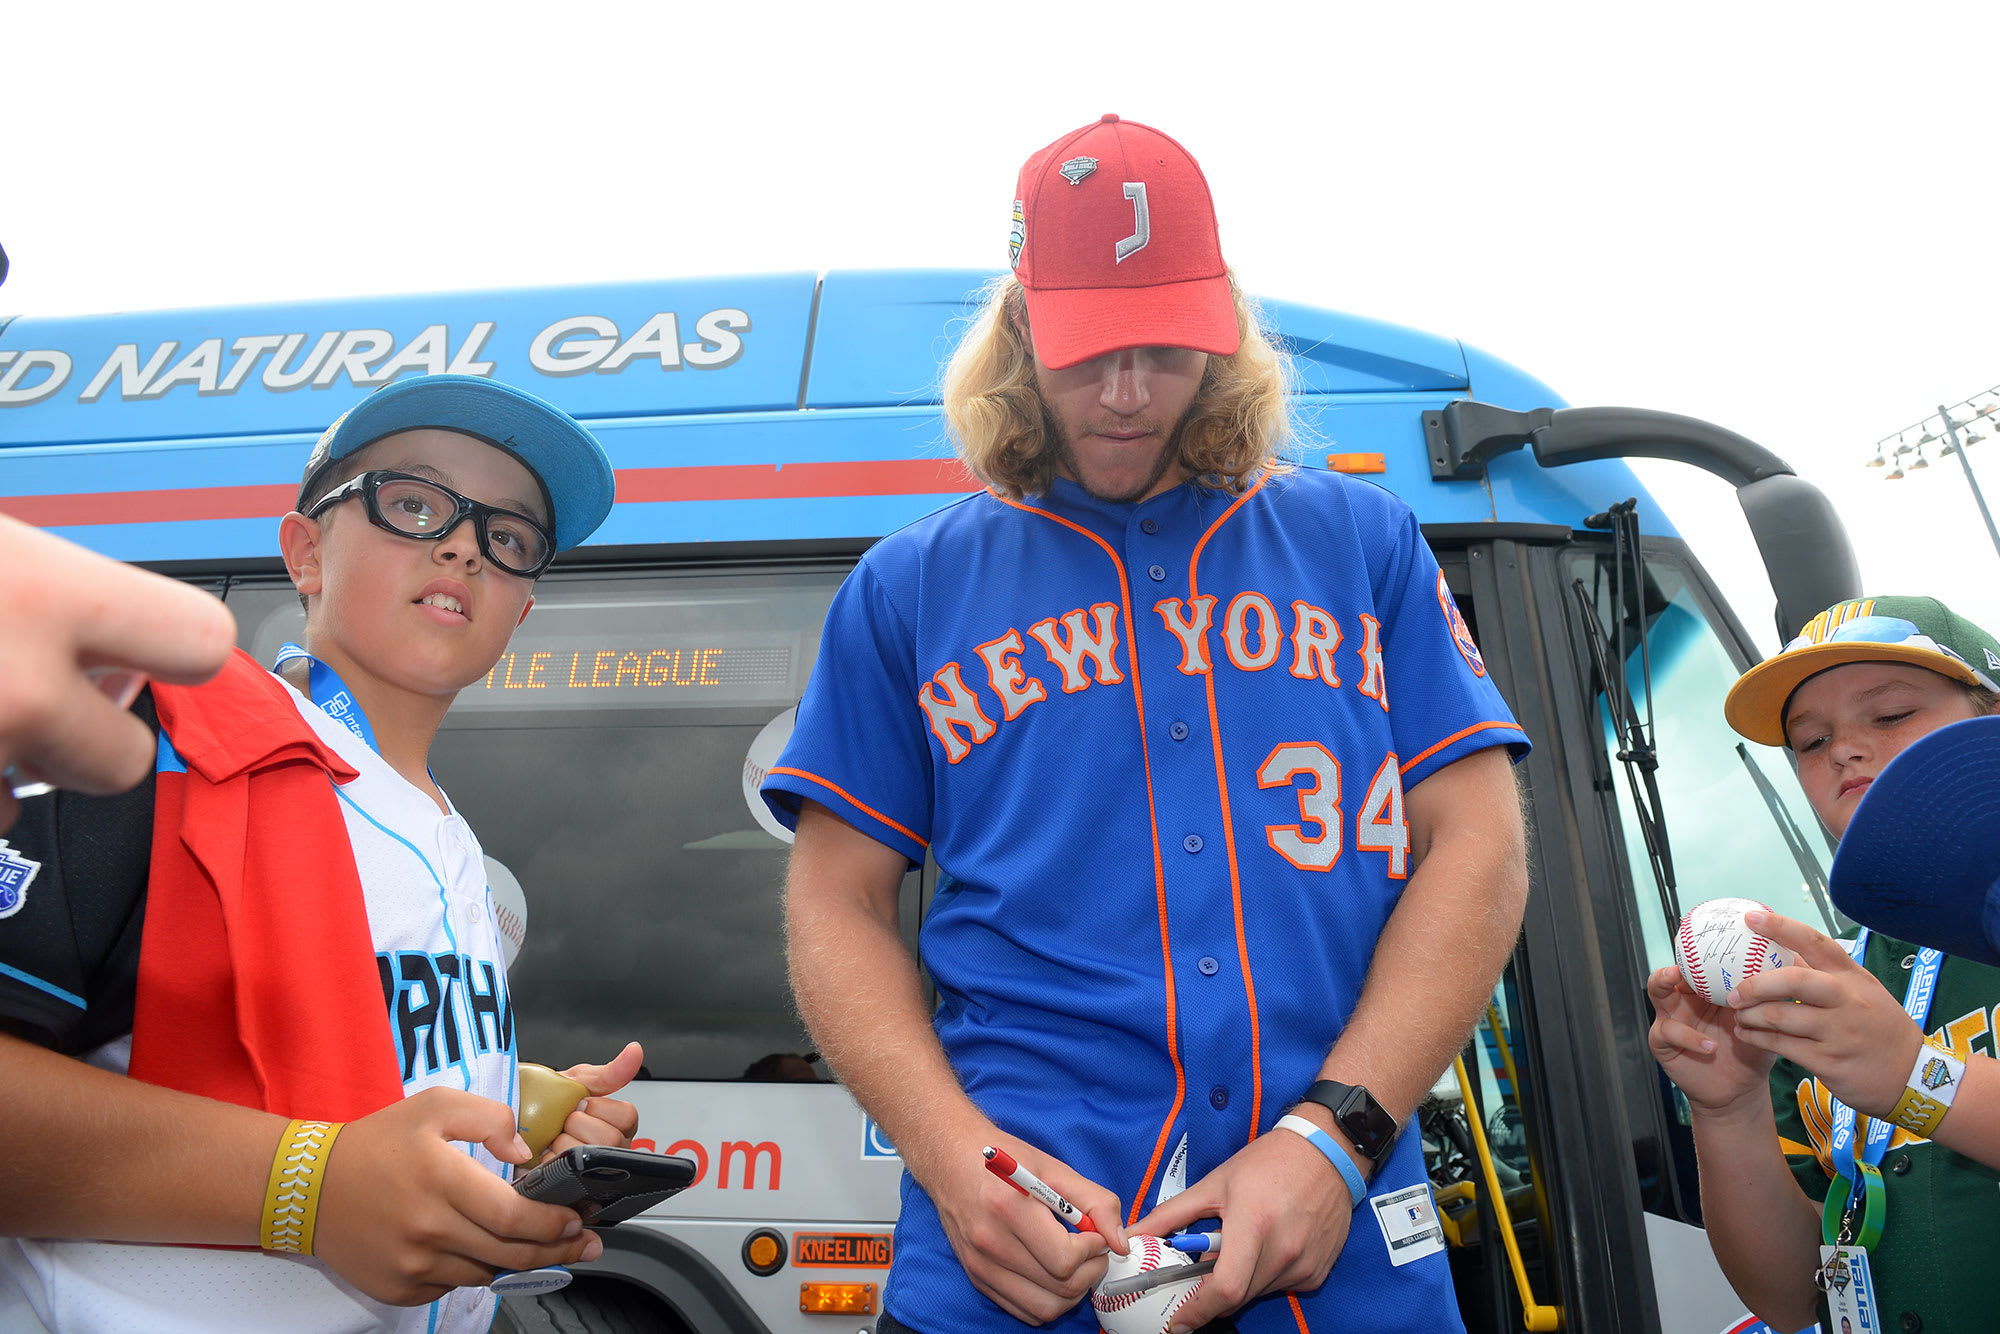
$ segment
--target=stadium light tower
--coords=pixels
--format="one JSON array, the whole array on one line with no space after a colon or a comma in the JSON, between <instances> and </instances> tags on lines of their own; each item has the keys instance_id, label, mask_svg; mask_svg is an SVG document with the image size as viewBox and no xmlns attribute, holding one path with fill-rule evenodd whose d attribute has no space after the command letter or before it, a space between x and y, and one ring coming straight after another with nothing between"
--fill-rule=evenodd
<instances>
[{"instance_id":1,"label":"stadium light tower","mask_svg":"<svg viewBox=\"0 0 2000 1334\"><path fill-rule=\"evenodd\" d=\"M1904 455L1915 453L1915 460L1907 466L1912 471L1930 466L1923 453L1924 445L1938 443L1943 453L1956 455L1997 554L2000 554L2000 533L1972 469L1966 448L2000 431L2000 386L1994 386L1950 407L1940 405L1934 417L1928 417L1890 434L1877 443L1875 454L1863 466L1880 467L1890 464L1885 480L1897 480L1905 477ZM1910 432L1918 432L1914 446L1905 440Z\"/></svg>"}]
</instances>

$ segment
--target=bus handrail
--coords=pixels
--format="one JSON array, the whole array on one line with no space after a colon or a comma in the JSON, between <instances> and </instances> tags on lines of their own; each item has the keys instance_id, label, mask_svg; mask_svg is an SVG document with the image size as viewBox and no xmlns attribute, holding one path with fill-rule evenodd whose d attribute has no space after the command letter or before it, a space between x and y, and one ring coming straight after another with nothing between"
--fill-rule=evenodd
<instances>
[{"instance_id":1,"label":"bus handrail","mask_svg":"<svg viewBox=\"0 0 2000 1334\"><path fill-rule=\"evenodd\" d=\"M1531 1288L1514 1230L1510 1211L1505 1200L1480 1115L1469 1114L1466 1119L1470 1127L1502 1242L1505 1248L1523 1310L1525 1329L1532 1332L1555 1331L1562 1327L1560 1306L1539 1304ZM1460 1088L1463 1105L1469 1109L1477 1109L1462 1056L1455 1056L1453 1066Z\"/></svg>"}]
</instances>

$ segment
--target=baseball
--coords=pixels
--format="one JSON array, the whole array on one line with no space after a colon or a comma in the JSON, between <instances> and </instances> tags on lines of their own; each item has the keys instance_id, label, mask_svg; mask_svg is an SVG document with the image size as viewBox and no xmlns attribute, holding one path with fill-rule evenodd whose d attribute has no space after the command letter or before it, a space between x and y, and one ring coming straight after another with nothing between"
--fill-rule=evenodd
<instances>
[{"instance_id":1,"label":"baseball","mask_svg":"<svg viewBox=\"0 0 2000 1334\"><path fill-rule=\"evenodd\" d=\"M1136 1294L1107 1297L1095 1288L1090 1300L1104 1334L1164 1334L1173 1315L1200 1285L1200 1277L1189 1280L1167 1283ZM1110 1252L1108 1269L1100 1283L1193 1263L1190 1257L1170 1247L1158 1236L1138 1234L1128 1235L1129 1252L1123 1256Z\"/></svg>"},{"instance_id":2,"label":"baseball","mask_svg":"<svg viewBox=\"0 0 2000 1334\"><path fill-rule=\"evenodd\" d=\"M1741 983L1763 971L1792 965L1796 959L1790 951L1750 929L1743 918L1748 911L1770 911L1767 905L1743 898L1719 898L1696 906L1683 917L1675 938L1675 955L1680 971L1692 990L1713 1005L1725 1006Z\"/></svg>"}]
</instances>

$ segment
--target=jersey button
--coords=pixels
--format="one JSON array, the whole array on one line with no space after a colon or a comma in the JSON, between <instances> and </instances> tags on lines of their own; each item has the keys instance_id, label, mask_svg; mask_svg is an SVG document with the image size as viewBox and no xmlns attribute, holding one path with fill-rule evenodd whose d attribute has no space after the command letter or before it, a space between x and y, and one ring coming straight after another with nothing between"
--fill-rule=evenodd
<instances>
[{"instance_id":1,"label":"jersey button","mask_svg":"<svg viewBox=\"0 0 2000 1334\"><path fill-rule=\"evenodd\" d=\"M1219 962L1212 956L1202 956L1197 963L1198 970L1205 976L1213 976L1219 971Z\"/></svg>"},{"instance_id":2,"label":"jersey button","mask_svg":"<svg viewBox=\"0 0 2000 1334\"><path fill-rule=\"evenodd\" d=\"M1210 1090L1209 1099L1211 1106L1218 1110L1225 1110L1230 1100L1229 1092L1225 1087L1217 1085Z\"/></svg>"},{"instance_id":3,"label":"jersey button","mask_svg":"<svg viewBox=\"0 0 2000 1334\"><path fill-rule=\"evenodd\" d=\"M1898 1322L1899 1328L1909 1334L1915 1334L1922 1329L1923 1323L1919 1314L1913 1311L1905 1311L1900 1314Z\"/></svg>"},{"instance_id":4,"label":"jersey button","mask_svg":"<svg viewBox=\"0 0 2000 1334\"><path fill-rule=\"evenodd\" d=\"M1892 1174L1900 1176L1908 1173L1911 1166L1911 1160L1907 1152L1899 1155L1891 1162L1890 1169Z\"/></svg>"},{"instance_id":5,"label":"jersey button","mask_svg":"<svg viewBox=\"0 0 2000 1334\"><path fill-rule=\"evenodd\" d=\"M1188 834L1183 841L1183 847L1190 854L1200 853L1204 845L1203 839L1198 834Z\"/></svg>"},{"instance_id":6,"label":"jersey button","mask_svg":"<svg viewBox=\"0 0 2000 1334\"><path fill-rule=\"evenodd\" d=\"M1189 727L1184 721L1175 721L1170 725L1169 734L1174 741L1184 741L1189 734Z\"/></svg>"},{"instance_id":7,"label":"jersey button","mask_svg":"<svg viewBox=\"0 0 2000 1334\"><path fill-rule=\"evenodd\" d=\"M1141 521L1140 526L1143 532L1149 535L1157 533L1158 529L1158 524L1156 520L1148 518Z\"/></svg>"},{"instance_id":8,"label":"jersey button","mask_svg":"<svg viewBox=\"0 0 2000 1334\"><path fill-rule=\"evenodd\" d=\"M1148 566L1148 574L1151 579L1157 582L1162 581L1166 578L1166 572L1163 566L1156 564Z\"/></svg>"}]
</instances>

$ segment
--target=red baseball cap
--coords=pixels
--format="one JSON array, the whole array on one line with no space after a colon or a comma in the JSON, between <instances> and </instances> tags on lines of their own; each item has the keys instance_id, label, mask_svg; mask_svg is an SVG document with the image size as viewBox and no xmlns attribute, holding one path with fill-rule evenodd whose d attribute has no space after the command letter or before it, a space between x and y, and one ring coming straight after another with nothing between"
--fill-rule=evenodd
<instances>
[{"instance_id":1,"label":"red baseball cap","mask_svg":"<svg viewBox=\"0 0 2000 1334\"><path fill-rule=\"evenodd\" d=\"M1239 349L1240 335L1207 181L1197 163L1179 143L1156 129L1110 115L1064 136L1031 157L1020 172L1010 237L1010 261L1024 289L1036 354L1051 369L1067 368L1116 349L1166 345L1228 356Z\"/></svg>"}]
</instances>

